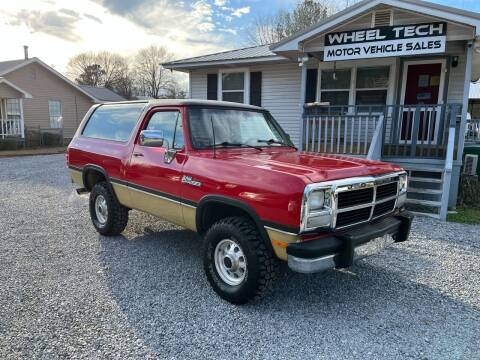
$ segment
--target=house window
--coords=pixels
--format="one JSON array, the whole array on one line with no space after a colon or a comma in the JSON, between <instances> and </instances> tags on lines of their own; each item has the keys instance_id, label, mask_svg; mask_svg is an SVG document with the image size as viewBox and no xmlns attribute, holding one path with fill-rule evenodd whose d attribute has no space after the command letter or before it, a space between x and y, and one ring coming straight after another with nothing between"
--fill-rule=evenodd
<instances>
[{"instance_id":1,"label":"house window","mask_svg":"<svg viewBox=\"0 0 480 360\"><path fill-rule=\"evenodd\" d=\"M60 101L49 101L49 109L50 127L53 128L61 128L62 126L62 118L61 105Z\"/></svg>"},{"instance_id":2,"label":"house window","mask_svg":"<svg viewBox=\"0 0 480 360\"><path fill-rule=\"evenodd\" d=\"M373 68L357 68L356 85L356 105L386 105L389 82L390 68L388 67L377 67Z\"/></svg>"},{"instance_id":3,"label":"house window","mask_svg":"<svg viewBox=\"0 0 480 360\"><path fill-rule=\"evenodd\" d=\"M321 72L320 91L320 102L329 102L331 106L345 106L349 104L349 98L351 83L351 69L343 69L341 70L324 70Z\"/></svg>"},{"instance_id":4,"label":"house window","mask_svg":"<svg viewBox=\"0 0 480 360\"><path fill-rule=\"evenodd\" d=\"M241 103L245 102L245 72L233 72L229 73L221 73L221 88L222 100L227 101Z\"/></svg>"},{"instance_id":5,"label":"house window","mask_svg":"<svg viewBox=\"0 0 480 360\"><path fill-rule=\"evenodd\" d=\"M6 109L7 113L6 113L8 121L9 120L19 120L21 119L21 115L20 100L18 99L7 99L6 102Z\"/></svg>"}]
</instances>

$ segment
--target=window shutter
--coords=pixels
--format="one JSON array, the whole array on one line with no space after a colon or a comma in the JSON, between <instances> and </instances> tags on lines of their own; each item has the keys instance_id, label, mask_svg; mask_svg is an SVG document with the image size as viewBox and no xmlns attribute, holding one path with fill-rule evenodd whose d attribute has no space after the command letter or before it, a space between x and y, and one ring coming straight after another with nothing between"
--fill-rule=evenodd
<instances>
[{"instance_id":1,"label":"window shutter","mask_svg":"<svg viewBox=\"0 0 480 360\"><path fill-rule=\"evenodd\" d=\"M217 100L218 98L218 74L207 74L207 99L210 100Z\"/></svg>"},{"instance_id":2,"label":"window shutter","mask_svg":"<svg viewBox=\"0 0 480 360\"><path fill-rule=\"evenodd\" d=\"M312 103L316 101L317 86L318 74L318 69L308 69L307 72L306 84L305 103Z\"/></svg>"},{"instance_id":3,"label":"window shutter","mask_svg":"<svg viewBox=\"0 0 480 360\"><path fill-rule=\"evenodd\" d=\"M253 105L258 106L262 106L262 95L261 91L262 85L262 72L251 72L250 75L250 104Z\"/></svg>"}]
</instances>

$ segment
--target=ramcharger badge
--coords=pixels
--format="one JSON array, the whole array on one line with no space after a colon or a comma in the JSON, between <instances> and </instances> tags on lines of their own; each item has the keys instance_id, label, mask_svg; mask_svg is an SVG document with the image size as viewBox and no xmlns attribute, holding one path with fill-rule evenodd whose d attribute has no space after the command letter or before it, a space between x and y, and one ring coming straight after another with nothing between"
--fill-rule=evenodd
<instances>
[{"instance_id":1,"label":"ramcharger badge","mask_svg":"<svg viewBox=\"0 0 480 360\"><path fill-rule=\"evenodd\" d=\"M202 183L198 181L192 179L192 177L184 175L182 178L182 183L192 185L192 186L201 187Z\"/></svg>"}]
</instances>

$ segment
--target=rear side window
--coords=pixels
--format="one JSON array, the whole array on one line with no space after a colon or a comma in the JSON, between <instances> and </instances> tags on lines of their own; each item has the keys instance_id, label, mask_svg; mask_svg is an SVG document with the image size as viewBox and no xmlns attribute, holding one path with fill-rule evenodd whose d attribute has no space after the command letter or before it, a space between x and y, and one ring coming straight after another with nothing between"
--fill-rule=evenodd
<instances>
[{"instance_id":1,"label":"rear side window","mask_svg":"<svg viewBox=\"0 0 480 360\"><path fill-rule=\"evenodd\" d=\"M101 106L92 114L83 130L82 135L87 137L124 142L128 141L134 128L137 123L140 116L145 105L144 103L136 103L134 104L128 104L106 105Z\"/></svg>"}]
</instances>

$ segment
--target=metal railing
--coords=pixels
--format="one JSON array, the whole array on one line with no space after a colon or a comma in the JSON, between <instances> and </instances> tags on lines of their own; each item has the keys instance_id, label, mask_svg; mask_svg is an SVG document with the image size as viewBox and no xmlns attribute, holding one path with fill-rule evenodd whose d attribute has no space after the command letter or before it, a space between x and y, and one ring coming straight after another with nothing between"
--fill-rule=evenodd
<instances>
[{"instance_id":1,"label":"metal railing","mask_svg":"<svg viewBox=\"0 0 480 360\"><path fill-rule=\"evenodd\" d=\"M358 106L338 106L306 105L304 113L303 150L326 153L368 156L372 156L371 146L373 142L381 141L381 144L373 144L378 150L382 158L417 158L446 159L450 128L453 127L457 134L461 121L462 104L447 104L433 105L423 104L419 105ZM455 148L457 148L458 136L455 136Z\"/></svg>"},{"instance_id":2,"label":"metal railing","mask_svg":"<svg viewBox=\"0 0 480 360\"><path fill-rule=\"evenodd\" d=\"M21 136L23 135L22 124L22 120L20 119L6 119L0 118L0 137L3 138L13 136Z\"/></svg>"},{"instance_id":3,"label":"metal railing","mask_svg":"<svg viewBox=\"0 0 480 360\"><path fill-rule=\"evenodd\" d=\"M382 157L385 158L391 157L398 158L420 158L439 159L444 160L447 155L447 150L450 130L452 127L457 135L460 127L462 106L461 104L423 104L421 105L397 105L387 106L385 110L385 125L384 129ZM457 148L458 140L458 136L454 136L455 141L454 148Z\"/></svg>"},{"instance_id":4,"label":"metal railing","mask_svg":"<svg viewBox=\"0 0 480 360\"><path fill-rule=\"evenodd\" d=\"M305 111L303 116L304 122L303 150L315 152L355 155L367 155L378 123L384 112L378 107L352 106L306 106Z\"/></svg>"},{"instance_id":5,"label":"metal railing","mask_svg":"<svg viewBox=\"0 0 480 360\"><path fill-rule=\"evenodd\" d=\"M480 143L480 119L473 119L467 121L465 132L465 142L468 143Z\"/></svg>"}]
</instances>

